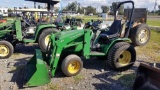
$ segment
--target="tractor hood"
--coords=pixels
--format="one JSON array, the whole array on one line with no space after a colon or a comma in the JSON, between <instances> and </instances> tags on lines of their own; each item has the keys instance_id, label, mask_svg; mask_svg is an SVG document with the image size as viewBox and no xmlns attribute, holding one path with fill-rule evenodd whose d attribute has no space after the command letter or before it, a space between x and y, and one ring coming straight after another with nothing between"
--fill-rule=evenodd
<instances>
[{"instance_id":1,"label":"tractor hood","mask_svg":"<svg viewBox=\"0 0 160 90\"><path fill-rule=\"evenodd\" d=\"M56 34L55 35L56 39L62 40L63 39L70 37L70 38L78 36L84 35L84 31L86 30L71 30L69 31L63 31Z\"/></svg>"}]
</instances>

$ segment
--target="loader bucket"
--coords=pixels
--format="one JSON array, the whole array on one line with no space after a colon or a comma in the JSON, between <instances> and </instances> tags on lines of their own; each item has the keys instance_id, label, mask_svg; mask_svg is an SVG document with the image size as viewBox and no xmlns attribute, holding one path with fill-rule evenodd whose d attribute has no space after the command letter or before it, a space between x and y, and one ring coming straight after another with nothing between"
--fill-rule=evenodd
<instances>
[{"instance_id":1,"label":"loader bucket","mask_svg":"<svg viewBox=\"0 0 160 90\"><path fill-rule=\"evenodd\" d=\"M32 86L30 87L35 86L39 86L49 83L51 78L49 74L49 70L47 65L45 61L42 59L44 59L40 50L36 50L36 53L35 54L30 60L27 64L26 69L25 67L24 81L24 85L27 86Z\"/></svg>"},{"instance_id":2,"label":"loader bucket","mask_svg":"<svg viewBox=\"0 0 160 90\"><path fill-rule=\"evenodd\" d=\"M133 90L160 90L160 69L156 68L153 67L148 65L144 64L141 63L138 69L136 78L133 86Z\"/></svg>"}]
</instances>

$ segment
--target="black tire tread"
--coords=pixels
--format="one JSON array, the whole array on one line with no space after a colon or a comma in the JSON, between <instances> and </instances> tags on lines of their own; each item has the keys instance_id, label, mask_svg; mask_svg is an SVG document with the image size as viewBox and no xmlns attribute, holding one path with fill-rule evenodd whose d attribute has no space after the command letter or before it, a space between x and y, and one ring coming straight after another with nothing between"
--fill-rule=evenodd
<instances>
[{"instance_id":1,"label":"black tire tread","mask_svg":"<svg viewBox=\"0 0 160 90\"><path fill-rule=\"evenodd\" d=\"M126 46L129 47L131 44L125 42L118 42L118 43L116 43L113 47L111 47L110 51L109 50L108 57L107 57L108 59L107 59L107 62L109 66L113 69L117 71L124 71L130 68L133 64L130 65L122 68L116 68L115 64L114 64L115 54L121 48ZM133 46L130 46L134 48ZM135 57L137 57L135 56ZM136 55L136 54L135 54ZM134 62L135 62L135 61Z\"/></svg>"},{"instance_id":2,"label":"black tire tread","mask_svg":"<svg viewBox=\"0 0 160 90\"><path fill-rule=\"evenodd\" d=\"M142 46L146 44L149 40L150 38L150 32L151 34L150 30L151 31L148 25L144 24L139 24L141 25L138 25L135 27L131 29L131 38L133 45L138 46ZM149 30L149 36L148 40L144 43L143 44L139 43L138 42L136 38L138 34L139 30L141 30L141 28L145 28Z\"/></svg>"},{"instance_id":3,"label":"black tire tread","mask_svg":"<svg viewBox=\"0 0 160 90\"><path fill-rule=\"evenodd\" d=\"M48 33L52 33L53 31L53 33L60 32L55 28L47 28L43 30L39 36L38 41L39 47L41 48L42 52L46 52L47 45L46 47L44 41L45 38L43 37L47 36Z\"/></svg>"},{"instance_id":4,"label":"black tire tread","mask_svg":"<svg viewBox=\"0 0 160 90\"><path fill-rule=\"evenodd\" d=\"M4 59L8 58L12 55L14 51L14 47L13 46L10 42L6 41L0 41L0 44L4 44L7 45L10 50L9 54L7 56L3 57L0 56L0 59Z\"/></svg>"},{"instance_id":5,"label":"black tire tread","mask_svg":"<svg viewBox=\"0 0 160 90\"><path fill-rule=\"evenodd\" d=\"M69 76L74 76L78 74L79 74L83 67L83 63L80 57L74 54L71 54L67 56L62 62L61 69L62 71L65 75L71 77ZM80 70L76 73L74 74L67 73L69 72L66 70L67 65L66 67L67 63L73 58L77 58L77 59L81 64Z\"/></svg>"}]
</instances>

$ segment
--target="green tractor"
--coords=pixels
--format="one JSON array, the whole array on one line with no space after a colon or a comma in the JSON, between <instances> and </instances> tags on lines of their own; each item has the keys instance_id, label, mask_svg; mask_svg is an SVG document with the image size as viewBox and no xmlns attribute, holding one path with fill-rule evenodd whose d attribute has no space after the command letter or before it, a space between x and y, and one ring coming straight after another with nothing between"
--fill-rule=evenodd
<instances>
[{"instance_id":1,"label":"green tractor","mask_svg":"<svg viewBox=\"0 0 160 90\"><path fill-rule=\"evenodd\" d=\"M134 10L134 2L132 1L126 1L120 3L117 8L117 12L121 5L128 3L132 3L132 8L131 15L128 22L128 28L125 29L126 33L125 32L124 37L120 37L123 32L122 27L123 26L121 22L123 20L117 20L117 14L115 15L115 19L108 31L104 32L100 34L93 35L93 34L92 30L88 29L80 30L64 31L53 34L50 35L50 42L48 45L47 53L43 53L42 51L37 49L35 54L30 60L27 64L25 69L25 73L24 77L25 77L24 81L25 81L24 85L29 86L37 86L46 84L50 82L51 78L51 77L55 76L55 73L58 67L61 67L63 73L67 76L74 76L78 74L79 74L83 67L83 62L81 58L81 56L86 57L84 58L89 59L92 57L97 57L102 60L102 59L107 60L109 66L114 70L121 71L129 69L135 63L136 59L136 52L134 47L135 47L131 40L128 38L132 24L131 21L132 21L132 17Z\"/></svg>"},{"instance_id":2,"label":"green tractor","mask_svg":"<svg viewBox=\"0 0 160 90\"><path fill-rule=\"evenodd\" d=\"M15 47L17 43L38 43L42 51L44 52L46 51L50 36L51 33L56 33L60 31L61 30L56 29L56 25L47 23L48 24L43 24L43 23L36 26L36 29L34 35L31 36L27 34L27 30L23 28L23 23L22 23L20 18L16 18L15 20L5 22L5 23L0 24L0 59L3 59L8 58L12 55L14 51L14 47ZM59 2L59 0L35 0L37 1L33 0L28 0L31 1L40 2L44 3L48 3L48 9L49 11L51 7L50 6L55 4Z\"/></svg>"}]
</instances>

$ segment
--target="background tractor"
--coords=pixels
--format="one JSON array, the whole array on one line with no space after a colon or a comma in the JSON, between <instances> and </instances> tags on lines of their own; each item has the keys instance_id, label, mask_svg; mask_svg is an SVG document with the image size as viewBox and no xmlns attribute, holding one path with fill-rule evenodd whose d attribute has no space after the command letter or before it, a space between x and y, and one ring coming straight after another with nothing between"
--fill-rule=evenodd
<instances>
[{"instance_id":1,"label":"background tractor","mask_svg":"<svg viewBox=\"0 0 160 90\"><path fill-rule=\"evenodd\" d=\"M72 15L68 13L72 13L74 12L64 11L62 12L60 11L56 19L55 20L54 24L56 25L58 29L65 30L70 30L83 29L84 28L84 24L81 23L83 23L83 19L79 18L78 18L71 16Z\"/></svg>"},{"instance_id":2,"label":"background tractor","mask_svg":"<svg viewBox=\"0 0 160 90\"><path fill-rule=\"evenodd\" d=\"M132 24L132 17L134 10L134 2L132 1L126 1L120 3L117 8L114 21L110 27L109 30L100 34L94 38L93 35L93 31L90 29L78 30L64 31L53 34L50 35L50 42L48 45L47 53L44 53L37 49L35 54L30 60L27 64L25 70L25 82L24 84L28 86L36 86L43 85L50 82L50 78L54 76L57 69L57 67L61 67L62 72L67 76L73 76L79 74L83 67L83 62L81 58L82 56L86 58L86 59L90 59L92 57L99 57L104 59L107 60L107 64L114 70L121 71L129 69L135 62L136 60L136 52L134 46L129 38L129 35ZM128 21L127 28L125 28L125 32L123 37L122 38L123 30L123 26L127 24L122 24L122 20L117 18L118 10L122 4L128 4L129 2L132 6L132 10L130 15L131 15Z\"/></svg>"},{"instance_id":3,"label":"background tractor","mask_svg":"<svg viewBox=\"0 0 160 90\"><path fill-rule=\"evenodd\" d=\"M23 24L21 20L22 19L16 18L15 20L9 21L5 23L0 24L0 59L8 58L9 57L13 54L14 50L14 46L15 47L17 43L22 43L20 42L27 43L38 43L41 49L41 50L45 52L46 51L49 40L50 34L53 33L59 32L59 31L54 24L49 23L45 24L44 23L37 25L35 32L36 33L32 36L29 36L27 33L27 32L26 28L21 24ZM53 5L59 2L59 0L46 0L48 1L42 0L28 0L31 1L46 3L48 4L48 10L50 10Z\"/></svg>"}]
</instances>

